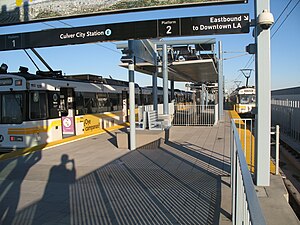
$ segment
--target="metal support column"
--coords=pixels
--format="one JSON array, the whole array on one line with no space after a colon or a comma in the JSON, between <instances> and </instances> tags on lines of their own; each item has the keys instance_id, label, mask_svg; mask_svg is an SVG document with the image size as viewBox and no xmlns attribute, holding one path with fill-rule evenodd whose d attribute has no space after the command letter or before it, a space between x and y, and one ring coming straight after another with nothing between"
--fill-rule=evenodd
<instances>
[{"instance_id":1,"label":"metal support column","mask_svg":"<svg viewBox=\"0 0 300 225\"><path fill-rule=\"evenodd\" d=\"M163 77L163 113L164 115L168 115L169 114L168 101L168 66L167 49L167 45L165 44L163 44L163 63L162 67Z\"/></svg>"},{"instance_id":2,"label":"metal support column","mask_svg":"<svg viewBox=\"0 0 300 225\"><path fill-rule=\"evenodd\" d=\"M266 30L262 30L259 25L256 24L255 40L257 48L255 64L256 97L257 109L256 119L255 156L255 182L257 186L270 186L270 138L271 116L271 93L270 58L270 29ZM257 20L259 14L266 10L270 11L270 0L255 0L255 19Z\"/></svg>"},{"instance_id":3,"label":"metal support column","mask_svg":"<svg viewBox=\"0 0 300 225\"><path fill-rule=\"evenodd\" d=\"M136 148L136 141L135 122L135 92L134 73L134 59L133 61L128 63L129 77L129 110L130 118L129 116L130 128L130 150L135 150ZM133 40L129 40L128 43L129 51L132 51ZM133 55L132 58L133 60Z\"/></svg>"},{"instance_id":4,"label":"metal support column","mask_svg":"<svg viewBox=\"0 0 300 225\"><path fill-rule=\"evenodd\" d=\"M219 52L218 69L218 97L219 99L218 104L218 108L219 120L221 120L221 122L224 118L223 103L224 96L223 93L224 88L223 86L224 82L223 81L223 57L222 42L220 41L218 42L219 46Z\"/></svg>"},{"instance_id":5,"label":"metal support column","mask_svg":"<svg viewBox=\"0 0 300 225\"><path fill-rule=\"evenodd\" d=\"M152 83L153 87L152 86L153 100L153 109L157 111L158 109L158 97L157 88L157 84L158 68L160 67L156 67L156 71L153 75L152 79Z\"/></svg>"}]
</instances>

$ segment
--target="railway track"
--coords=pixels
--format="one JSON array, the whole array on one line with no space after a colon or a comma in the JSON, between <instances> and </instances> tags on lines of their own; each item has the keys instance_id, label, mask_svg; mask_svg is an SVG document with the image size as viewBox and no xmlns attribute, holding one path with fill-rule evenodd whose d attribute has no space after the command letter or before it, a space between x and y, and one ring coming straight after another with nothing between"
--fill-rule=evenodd
<instances>
[{"instance_id":1,"label":"railway track","mask_svg":"<svg viewBox=\"0 0 300 225\"><path fill-rule=\"evenodd\" d=\"M299 220L300 220L300 153L292 148L286 143L281 140L280 143L280 172L283 178L286 187L289 194L289 203L293 209ZM271 154L274 159L275 157L275 146L272 146L271 150Z\"/></svg>"}]
</instances>

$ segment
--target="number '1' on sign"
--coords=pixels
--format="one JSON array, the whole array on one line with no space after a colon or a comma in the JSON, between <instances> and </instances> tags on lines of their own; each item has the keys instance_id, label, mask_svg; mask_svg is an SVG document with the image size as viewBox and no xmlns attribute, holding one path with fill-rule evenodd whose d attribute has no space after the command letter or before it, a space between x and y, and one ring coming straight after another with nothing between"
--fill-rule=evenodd
<instances>
[{"instance_id":1,"label":"number '1' on sign","mask_svg":"<svg viewBox=\"0 0 300 225\"><path fill-rule=\"evenodd\" d=\"M16 34L14 35L10 35L6 37L6 47L13 48L11 49L18 48L22 47L22 41L21 34Z\"/></svg>"}]
</instances>

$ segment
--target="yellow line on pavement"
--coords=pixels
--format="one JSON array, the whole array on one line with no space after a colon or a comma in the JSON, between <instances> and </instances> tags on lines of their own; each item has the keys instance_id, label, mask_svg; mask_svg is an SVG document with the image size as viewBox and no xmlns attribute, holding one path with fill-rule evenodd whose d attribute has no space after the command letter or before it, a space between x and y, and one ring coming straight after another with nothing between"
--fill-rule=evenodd
<instances>
[{"instance_id":1,"label":"yellow line on pavement","mask_svg":"<svg viewBox=\"0 0 300 225\"><path fill-rule=\"evenodd\" d=\"M123 124L114 126L109 128L103 129L97 132L95 132L91 134L84 134L70 137L66 138L56 141L36 146L19 150L14 151L0 155L0 161L3 160L9 159L25 155L32 153L36 151L45 150L62 145L91 137L97 135L105 133L109 131L112 131L120 129L125 127L128 126L128 122Z\"/></svg>"}]
</instances>

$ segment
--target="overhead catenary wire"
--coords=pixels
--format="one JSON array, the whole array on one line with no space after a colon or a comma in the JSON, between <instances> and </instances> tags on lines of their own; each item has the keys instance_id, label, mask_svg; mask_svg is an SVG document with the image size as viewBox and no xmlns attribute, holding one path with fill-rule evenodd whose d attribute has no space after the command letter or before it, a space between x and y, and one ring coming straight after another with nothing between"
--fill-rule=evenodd
<instances>
[{"instance_id":1,"label":"overhead catenary wire","mask_svg":"<svg viewBox=\"0 0 300 225\"><path fill-rule=\"evenodd\" d=\"M294 10L297 6L299 4L300 0L298 0L298 1L291 10L288 14L284 20L279 26L273 34L272 33L271 39L273 38L276 33L277 33L284 23ZM293 0L290 0L290 2L288 2L286 6L283 10L280 15L277 19L273 25L271 29L272 29L279 20L279 19L283 14ZM247 63L246 62L245 68L250 68L250 67L254 62L255 58L254 60L254 56L253 54Z\"/></svg>"},{"instance_id":2,"label":"overhead catenary wire","mask_svg":"<svg viewBox=\"0 0 300 225\"><path fill-rule=\"evenodd\" d=\"M34 65L36 67L39 72L40 70L39 68L33 59L29 54L26 49L23 49L26 54Z\"/></svg>"},{"instance_id":3,"label":"overhead catenary wire","mask_svg":"<svg viewBox=\"0 0 300 225\"><path fill-rule=\"evenodd\" d=\"M292 13L296 7L297 7L300 2L300 0L297 1L297 2L287 15L285 18L276 30L272 35L271 38L272 39L276 33L277 33L288 18Z\"/></svg>"},{"instance_id":4,"label":"overhead catenary wire","mask_svg":"<svg viewBox=\"0 0 300 225\"><path fill-rule=\"evenodd\" d=\"M284 20L279 26L276 30L272 35L271 38L273 38L273 37L279 30L282 26L283 24L286 20L291 14L297 6L299 4L300 0L298 0L298 1L291 10L288 14ZM280 19L289 6L292 2L294 0L290 0L284 8L276 20L271 28L271 30L273 29ZM245 68L250 68L252 64L253 64L255 59L254 60L254 55L252 55L244 67ZM238 80L241 76L241 74L240 74L233 80Z\"/></svg>"},{"instance_id":5,"label":"overhead catenary wire","mask_svg":"<svg viewBox=\"0 0 300 225\"><path fill-rule=\"evenodd\" d=\"M279 20L285 11L293 0L290 0L283 10L275 21L274 24L271 28L271 31L274 27L274 26Z\"/></svg>"},{"instance_id":6,"label":"overhead catenary wire","mask_svg":"<svg viewBox=\"0 0 300 225\"><path fill-rule=\"evenodd\" d=\"M226 58L222 59L224 60L228 60L241 57L249 55L247 54L249 53L246 53L239 55Z\"/></svg>"}]
</instances>

